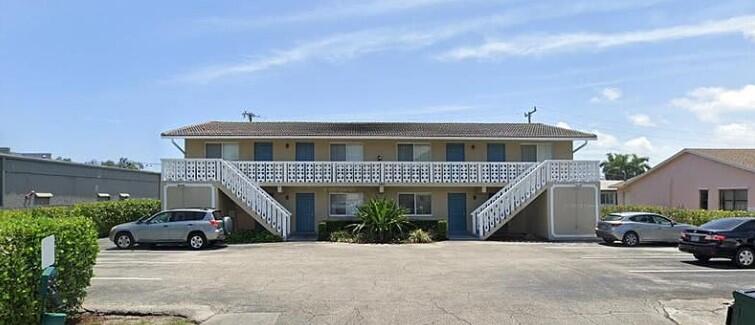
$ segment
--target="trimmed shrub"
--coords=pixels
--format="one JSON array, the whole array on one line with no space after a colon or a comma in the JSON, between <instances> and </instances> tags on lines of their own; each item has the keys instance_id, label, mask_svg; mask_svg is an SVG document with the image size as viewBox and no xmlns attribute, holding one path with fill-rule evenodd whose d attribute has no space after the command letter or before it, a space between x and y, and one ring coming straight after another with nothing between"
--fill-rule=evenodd
<instances>
[{"instance_id":1,"label":"trimmed shrub","mask_svg":"<svg viewBox=\"0 0 755 325\"><path fill-rule=\"evenodd\" d=\"M446 240L448 237L448 225L446 220L439 220L436 225L435 231L433 232L435 236L435 240Z\"/></svg>"},{"instance_id":2,"label":"trimmed shrub","mask_svg":"<svg viewBox=\"0 0 755 325\"><path fill-rule=\"evenodd\" d=\"M330 233L329 240L333 242L354 243L362 242L365 240L359 234L355 234L352 232L344 230L338 230Z\"/></svg>"},{"instance_id":3,"label":"trimmed shrub","mask_svg":"<svg viewBox=\"0 0 755 325\"><path fill-rule=\"evenodd\" d=\"M161 205L160 200L146 199L134 199L132 200L78 203L72 206L64 207L42 207L19 210L0 210L0 218L14 215L20 213L34 217L40 217L61 218L75 216L81 216L92 220L96 226L99 237L107 237L110 230L113 226L123 223L134 221L142 217L152 215L160 211Z\"/></svg>"},{"instance_id":4,"label":"trimmed shrub","mask_svg":"<svg viewBox=\"0 0 755 325\"><path fill-rule=\"evenodd\" d=\"M407 237L407 242L412 243L429 243L433 242L432 237L429 233L422 229L415 229L410 232L408 238Z\"/></svg>"},{"instance_id":5,"label":"trimmed shrub","mask_svg":"<svg viewBox=\"0 0 755 325\"><path fill-rule=\"evenodd\" d=\"M342 230L344 230L350 225L356 223L356 221L348 220L329 220L318 223L318 240L323 241L329 241L331 233Z\"/></svg>"},{"instance_id":6,"label":"trimmed shrub","mask_svg":"<svg viewBox=\"0 0 755 325\"><path fill-rule=\"evenodd\" d=\"M646 212L660 214L669 217L677 222L690 224L698 226L715 219L734 217L754 216L755 213L746 211L734 211L712 210L690 209L672 208L657 206L633 205L625 205L623 206L602 206L600 214L604 217L610 213L625 212Z\"/></svg>"},{"instance_id":7,"label":"trimmed shrub","mask_svg":"<svg viewBox=\"0 0 755 325\"><path fill-rule=\"evenodd\" d=\"M228 244L261 243L270 242L281 242L282 238L267 231L268 230L246 230L232 233L226 238L225 242Z\"/></svg>"},{"instance_id":8,"label":"trimmed shrub","mask_svg":"<svg viewBox=\"0 0 755 325\"><path fill-rule=\"evenodd\" d=\"M67 312L75 311L82 303L93 272L93 267L98 252L97 235L94 223L89 219L81 217L54 218L40 217L33 211L10 211L5 214L10 218L0 218L0 324L31 324L39 322L38 315L41 305L37 293L38 282L41 274L41 239L49 235L55 235L56 249L56 265L59 272L55 285L62 303L61 310Z\"/></svg>"}]
</instances>

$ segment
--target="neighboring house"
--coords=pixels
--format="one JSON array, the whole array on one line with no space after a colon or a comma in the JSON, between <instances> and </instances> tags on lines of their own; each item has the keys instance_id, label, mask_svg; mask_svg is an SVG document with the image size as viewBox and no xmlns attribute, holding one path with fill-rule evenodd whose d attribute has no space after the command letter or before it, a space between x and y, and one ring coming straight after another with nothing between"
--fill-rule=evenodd
<instances>
[{"instance_id":1,"label":"neighboring house","mask_svg":"<svg viewBox=\"0 0 755 325\"><path fill-rule=\"evenodd\" d=\"M78 202L115 200L131 198L152 198L159 199L160 191L160 177L159 173L89 165L46 159L33 158L15 155L0 154L0 208L20 208L47 205L70 205Z\"/></svg>"},{"instance_id":2,"label":"neighboring house","mask_svg":"<svg viewBox=\"0 0 755 325\"><path fill-rule=\"evenodd\" d=\"M164 208L209 207L219 208L237 219L235 224L247 228L260 225L286 239L291 234L314 234L320 221L353 219L356 208L372 197L383 196L393 199L408 210L412 219L447 220L450 234L486 239L503 227L507 233L531 234L542 238L555 239L592 238L599 207L599 172L598 161L573 161L573 141L596 140L596 135L542 124L490 123L336 123L302 122L208 122L167 131L161 135L165 138L185 140L184 159L163 159Z\"/></svg>"},{"instance_id":3,"label":"neighboring house","mask_svg":"<svg viewBox=\"0 0 755 325\"><path fill-rule=\"evenodd\" d=\"M746 210L755 211L755 149L684 149L645 173L617 185L619 204L631 204L654 205L695 209L722 210Z\"/></svg>"},{"instance_id":4,"label":"neighboring house","mask_svg":"<svg viewBox=\"0 0 755 325\"><path fill-rule=\"evenodd\" d=\"M600 180L600 201L601 205L618 205L617 186L623 181L617 180Z\"/></svg>"}]
</instances>

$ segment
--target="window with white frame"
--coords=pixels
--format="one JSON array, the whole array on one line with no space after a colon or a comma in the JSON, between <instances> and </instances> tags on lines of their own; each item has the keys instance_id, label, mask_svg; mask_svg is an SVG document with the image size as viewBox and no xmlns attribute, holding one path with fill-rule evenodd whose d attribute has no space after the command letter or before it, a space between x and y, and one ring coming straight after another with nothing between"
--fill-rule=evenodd
<instances>
[{"instance_id":1,"label":"window with white frame","mask_svg":"<svg viewBox=\"0 0 755 325\"><path fill-rule=\"evenodd\" d=\"M362 144L345 144L330 144L330 157L331 161L363 161L363 148Z\"/></svg>"},{"instance_id":2,"label":"window with white frame","mask_svg":"<svg viewBox=\"0 0 755 325\"><path fill-rule=\"evenodd\" d=\"M397 155L398 161L431 161L431 148L430 144L405 143L401 143L397 145Z\"/></svg>"},{"instance_id":3,"label":"window with white frame","mask_svg":"<svg viewBox=\"0 0 755 325\"><path fill-rule=\"evenodd\" d=\"M212 159L237 160L239 159L239 145L236 143L205 143L205 158Z\"/></svg>"},{"instance_id":4,"label":"window with white frame","mask_svg":"<svg viewBox=\"0 0 755 325\"><path fill-rule=\"evenodd\" d=\"M362 205L363 201L363 193L330 193L330 216L353 216L356 214L358 207Z\"/></svg>"},{"instance_id":5,"label":"window with white frame","mask_svg":"<svg viewBox=\"0 0 755 325\"><path fill-rule=\"evenodd\" d=\"M407 215L432 215L431 206L431 193L398 193L398 200L399 206L407 210Z\"/></svg>"}]
</instances>

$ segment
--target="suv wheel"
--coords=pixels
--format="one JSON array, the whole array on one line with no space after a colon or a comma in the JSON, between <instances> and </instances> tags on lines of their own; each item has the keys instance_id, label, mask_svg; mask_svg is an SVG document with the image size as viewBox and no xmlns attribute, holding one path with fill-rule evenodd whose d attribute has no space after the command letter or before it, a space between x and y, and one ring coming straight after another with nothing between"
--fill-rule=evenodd
<instances>
[{"instance_id":1,"label":"suv wheel","mask_svg":"<svg viewBox=\"0 0 755 325\"><path fill-rule=\"evenodd\" d=\"M126 232L120 232L122 233L118 233L115 237L115 242L116 246L120 249L129 249L133 247L134 246L134 242L133 238L130 233Z\"/></svg>"},{"instance_id":2,"label":"suv wheel","mask_svg":"<svg viewBox=\"0 0 755 325\"><path fill-rule=\"evenodd\" d=\"M737 266L743 268L748 268L752 267L755 262L755 252L752 248L748 247L742 247L737 250L734 259L734 261Z\"/></svg>"},{"instance_id":3,"label":"suv wheel","mask_svg":"<svg viewBox=\"0 0 755 325\"><path fill-rule=\"evenodd\" d=\"M623 237L622 241L625 246L632 247L637 246L640 242L639 237L636 233L632 232L627 232Z\"/></svg>"},{"instance_id":4,"label":"suv wheel","mask_svg":"<svg viewBox=\"0 0 755 325\"><path fill-rule=\"evenodd\" d=\"M196 250L202 249L207 245L207 241L204 235L200 233L193 233L189 235L188 241L187 241L190 248Z\"/></svg>"}]
</instances>

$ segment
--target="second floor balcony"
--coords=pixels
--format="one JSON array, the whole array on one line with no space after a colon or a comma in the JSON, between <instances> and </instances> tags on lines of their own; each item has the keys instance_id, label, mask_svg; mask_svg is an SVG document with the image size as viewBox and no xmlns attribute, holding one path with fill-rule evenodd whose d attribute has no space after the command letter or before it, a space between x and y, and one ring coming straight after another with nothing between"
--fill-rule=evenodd
<instances>
[{"instance_id":1,"label":"second floor balcony","mask_svg":"<svg viewBox=\"0 0 755 325\"><path fill-rule=\"evenodd\" d=\"M537 162L451 162L437 161L415 162L374 161L229 161L251 180L262 186L313 186L336 185L365 186L439 186L445 185L464 186L503 186L537 165ZM162 176L164 181L173 182L192 182L215 181L219 176L221 160L213 159L167 159L162 161ZM577 182L597 182L599 178L598 162L592 161L584 161L562 160L557 162L550 172L555 176Z\"/></svg>"}]
</instances>

